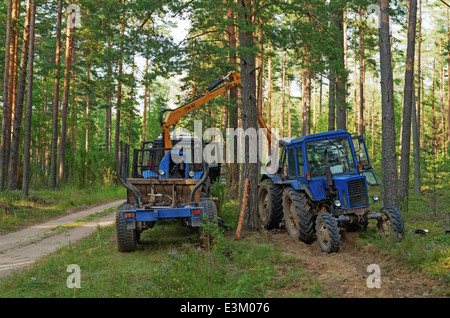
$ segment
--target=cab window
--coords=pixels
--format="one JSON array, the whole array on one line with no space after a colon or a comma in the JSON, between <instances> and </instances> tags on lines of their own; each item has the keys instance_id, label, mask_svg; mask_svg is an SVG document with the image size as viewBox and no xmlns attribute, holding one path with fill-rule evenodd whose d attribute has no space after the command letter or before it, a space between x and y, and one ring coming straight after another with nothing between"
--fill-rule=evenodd
<instances>
[{"instance_id":1,"label":"cab window","mask_svg":"<svg viewBox=\"0 0 450 318\"><path fill-rule=\"evenodd\" d=\"M296 169L295 154L295 150L296 149L292 148L288 150L288 164L289 176L295 178L296 176Z\"/></svg>"},{"instance_id":2,"label":"cab window","mask_svg":"<svg viewBox=\"0 0 450 318\"><path fill-rule=\"evenodd\" d=\"M297 148L297 166L298 176L301 177L305 177L305 172L303 155L302 146L301 146Z\"/></svg>"}]
</instances>

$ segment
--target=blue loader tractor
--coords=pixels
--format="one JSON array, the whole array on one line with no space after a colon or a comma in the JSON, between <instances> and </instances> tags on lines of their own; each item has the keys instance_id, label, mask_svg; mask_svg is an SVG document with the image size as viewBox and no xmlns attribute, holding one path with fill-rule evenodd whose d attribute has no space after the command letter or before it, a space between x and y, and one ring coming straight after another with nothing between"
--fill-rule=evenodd
<instances>
[{"instance_id":1,"label":"blue loader tractor","mask_svg":"<svg viewBox=\"0 0 450 318\"><path fill-rule=\"evenodd\" d=\"M379 212L371 211L371 205L378 200L378 195L374 194L370 203L368 186L380 185L371 166L364 138L360 136L354 137L344 130L329 132L314 134L298 138L284 138L279 141L280 151L278 170L274 173L263 174L259 183L258 196L258 213L262 226L267 229L277 228L284 220L284 226L291 237L309 244L317 240L322 250L327 253L338 252L341 244L340 227L348 231L366 229L370 219L376 219L379 231L386 235L393 234L401 238L404 233L404 223L399 210L390 206L384 206Z\"/></svg>"},{"instance_id":2,"label":"blue loader tractor","mask_svg":"<svg viewBox=\"0 0 450 318\"><path fill-rule=\"evenodd\" d=\"M212 240L212 234L202 234L202 229L207 224L221 224L222 220L218 221L216 208L213 198L208 197L209 186L211 182L210 172L214 172L206 162L196 163L192 162L194 151L200 151L203 145L195 146L192 139L182 150L166 149L161 147L161 139L153 142L144 142L141 149L134 149L132 165L132 177L128 179L129 159L129 146L120 147L118 171L120 181L127 190L127 201L119 207L116 213L116 227L117 247L120 252L131 252L135 251L140 240L141 233L145 230L153 228L158 221L167 220L180 222L186 226L198 229L202 243ZM178 140L174 140L175 145Z\"/></svg>"}]
</instances>

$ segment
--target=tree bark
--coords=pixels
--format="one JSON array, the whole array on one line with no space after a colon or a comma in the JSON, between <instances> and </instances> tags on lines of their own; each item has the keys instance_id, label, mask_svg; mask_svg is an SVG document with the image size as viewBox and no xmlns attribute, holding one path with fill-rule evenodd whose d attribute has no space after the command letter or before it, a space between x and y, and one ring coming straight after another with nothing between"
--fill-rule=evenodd
<instances>
[{"instance_id":1,"label":"tree bark","mask_svg":"<svg viewBox=\"0 0 450 318\"><path fill-rule=\"evenodd\" d=\"M70 28L70 23L67 23L66 31L65 54L65 67L64 76L63 99L62 111L61 128L61 132L59 150L59 161L58 182L59 188L62 184L65 176L65 156L66 150L67 128L68 109L69 99L69 90L71 74L72 47L73 40L72 37L72 28ZM68 15L68 22L71 18L71 13L69 10Z\"/></svg>"},{"instance_id":2,"label":"tree bark","mask_svg":"<svg viewBox=\"0 0 450 318\"><path fill-rule=\"evenodd\" d=\"M365 136L365 118L364 114L365 108L365 59L364 30L361 27L359 42L360 46L360 70L359 74L360 80L359 87L360 85L360 93L359 122L359 135ZM363 12L364 11L360 10L360 20L363 21Z\"/></svg>"},{"instance_id":3,"label":"tree bark","mask_svg":"<svg viewBox=\"0 0 450 318\"><path fill-rule=\"evenodd\" d=\"M409 188L409 175L410 151L412 107L413 99L415 98L414 89L414 67L415 45L416 20L417 4L417 0L410 0L409 13L408 33L407 38L407 48L405 70L404 98L403 109L402 143L401 153L400 172L399 197L399 202L405 204L405 208L407 209L407 204Z\"/></svg>"},{"instance_id":4,"label":"tree bark","mask_svg":"<svg viewBox=\"0 0 450 318\"><path fill-rule=\"evenodd\" d=\"M281 125L280 129L281 133L281 137L284 137L285 127L285 95L286 71L286 51L283 51L282 66L282 72L281 93Z\"/></svg>"},{"instance_id":5,"label":"tree bark","mask_svg":"<svg viewBox=\"0 0 450 318\"><path fill-rule=\"evenodd\" d=\"M118 74L118 82L117 99L116 112L115 135L115 161L117 166L119 159L119 153L120 131L121 112L122 94L122 80L121 78L123 66L123 43L120 43L120 58ZM121 39L123 42L123 39L125 28L125 1L123 0L121 2L123 8L121 26Z\"/></svg>"},{"instance_id":6,"label":"tree bark","mask_svg":"<svg viewBox=\"0 0 450 318\"><path fill-rule=\"evenodd\" d=\"M346 116L347 112L346 108L346 91L347 75L345 70L344 51L344 38L343 34L344 30L343 25L344 12L345 8L343 5L342 8L340 8L334 21L335 25L339 31L337 35L336 44L340 49L339 53L336 58L338 66L336 70L336 130L347 130L347 120Z\"/></svg>"},{"instance_id":7,"label":"tree bark","mask_svg":"<svg viewBox=\"0 0 450 318\"><path fill-rule=\"evenodd\" d=\"M0 190L4 190L6 180L7 168L7 154L8 132L8 119L10 115L9 100L11 97L9 94L9 75L10 58L11 35L12 31L11 27L12 21L12 10L13 2L12 0L8 0L7 7L7 24L6 28L5 51L5 64L4 71L3 94L3 101L2 124L1 138L0 153Z\"/></svg>"},{"instance_id":8,"label":"tree bark","mask_svg":"<svg viewBox=\"0 0 450 318\"><path fill-rule=\"evenodd\" d=\"M335 75L335 71L332 69L330 69L329 84L329 101L328 122L328 131L334 131L335 129L335 101L336 103L335 92L336 88L335 81L336 76Z\"/></svg>"},{"instance_id":9,"label":"tree bark","mask_svg":"<svg viewBox=\"0 0 450 318\"><path fill-rule=\"evenodd\" d=\"M23 175L22 188L22 192L24 196L28 196L29 190L30 161L31 126L32 113L33 95L33 76L34 54L35 26L35 18L36 4L35 0L30 0L30 30L29 41L28 64L28 74L27 97L27 105L25 129L24 154Z\"/></svg>"},{"instance_id":10,"label":"tree bark","mask_svg":"<svg viewBox=\"0 0 450 318\"><path fill-rule=\"evenodd\" d=\"M395 142L395 120L394 107L393 84L393 73L391 61L392 57L390 39L390 34L389 0L378 0L380 11L380 26L379 30L380 60L381 93L382 97L382 180L383 202L385 206L391 206L398 207L397 188L397 160Z\"/></svg>"},{"instance_id":11,"label":"tree bark","mask_svg":"<svg viewBox=\"0 0 450 318\"><path fill-rule=\"evenodd\" d=\"M310 134L310 130L311 122L310 118L311 98L311 69L309 65L309 57L305 55L304 60L304 67L302 73L302 136L306 136Z\"/></svg>"},{"instance_id":12,"label":"tree bark","mask_svg":"<svg viewBox=\"0 0 450 318\"><path fill-rule=\"evenodd\" d=\"M148 97L148 87L147 78L144 82L144 103L143 122L143 139L144 143L146 140L146 136L147 130L146 131L147 123L147 109L148 101L147 103ZM148 58L146 58L145 76L147 77L148 75Z\"/></svg>"},{"instance_id":13,"label":"tree bark","mask_svg":"<svg viewBox=\"0 0 450 318\"><path fill-rule=\"evenodd\" d=\"M59 69L60 65L61 47L61 36L62 14L62 0L59 0L58 9L57 22L56 39L55 62L54 94L53 99L52 127L51 153L50 176L50 183L49 185L50 189L55 189L57 184L57 157L58 139L59 95L60 73Z\"/></svg>"},{"instance_id":14,"label":"tree bark","mask_svg":"<svg viewBox=\"0 0 450 318\"><path fill-rule=\"evenodd\" d=\"M230 68L235 69L237 68L236 49L237 49L236 28L234 24L234 13L232 9L228 8L227 14L228 26L228 43L230 47L231 52L229 60ZM239 180L240 167L237 163L237 153L235 148L233 155L233 163L228 164L229 173L228 171L229 196L233 199L238 198L239 194L238 186ZM229 90L229 95L231 108L229 112L230 116L229 121L229 128L238 128L239 123L239 119L238 92L236 87L234 87Z\"/></svg>"},{"instance_id":15,"label":"tree bark","mask_svg":"<svg viewBox=\"0 0 450 318\"><path fill-rule=\"evenodd\" d=\"M239 39L241 54L242 94L242 120L244 132L250 129L258 129L257 111L256 98L255 57L250 49L255 47L255 41L251 30L254 26L253 19L255 12L251 0L237 0L240 7L240 20ZM245 161L242 167L242 175L241 180L249 179L249 189L244 224L244 229L248 231L256 231L258 227L257 214L257 192L259 159L256 163L250 162L249 151L245 151ZM246 137L245 142L246 149L249 149L249 141Z\"/></svg>"},{"instance_id":16,"label":"tree bark","mask_svg":"<svg viewBox=\"0 0 450 318\"><path fill-rule=\"evenodd\" d=\"M271 107L272 99L272 72L271 59L271 55L269 55L268 58L268 101L267 105L268 108L267 113L268 111L267 119L267 123L269 130L271 127L272 111Z\"/></svg>"},{"instance_id":17,"label":"tree bark","mask_svg":"<svg viewBox=\"0 0 450 318\"><path fill-rule=\"evenodd\" d=\"M19 151L22 122L24 98L27 74L28 49L29 43L29 24L30 4L30 0L27 0L26 7L26 14L23 35L22 52L20 66L19 84L17 94L15 111L13 132L10 153L8 173L8 188L15 191L18 187L17 170L19 158Z\"/></svg>"}]
</instances>

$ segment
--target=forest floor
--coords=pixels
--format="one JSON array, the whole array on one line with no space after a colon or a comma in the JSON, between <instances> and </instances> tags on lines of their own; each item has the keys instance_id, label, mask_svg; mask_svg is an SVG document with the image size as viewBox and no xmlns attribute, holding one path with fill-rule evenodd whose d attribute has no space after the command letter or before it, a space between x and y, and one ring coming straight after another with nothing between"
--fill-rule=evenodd
<instances>
[{"instance_id":1,"label":"forest floor","mask_svg":"<svg viewBox=\"0 0 450 318\"><path fill-rule=\"evenodd\" d=\"M341 247L338 253L328 254L322 252L316 241L309 245L291 238L284 230L269 230L269 236L281 250L283 254L296 258L309 276L314 277L319 281L323 297L351 298L415 298L442 297L442 293L446 289L448 293L450 287L441 281L431 278L430 274L420 270L412 270L387 253L379 250L373 246L358 244L357 237L358 233L349 233L341 230ZM372 274L372 270L367 271L370 264L377 264L380 269L380 288L369 288L367 282L369 275Z\"/></svg>"}]
</instances>

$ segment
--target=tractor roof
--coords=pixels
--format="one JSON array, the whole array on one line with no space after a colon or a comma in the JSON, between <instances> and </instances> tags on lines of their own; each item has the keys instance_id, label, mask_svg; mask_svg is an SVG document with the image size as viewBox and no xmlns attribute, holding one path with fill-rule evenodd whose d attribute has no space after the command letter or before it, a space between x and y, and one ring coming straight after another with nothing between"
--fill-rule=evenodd
<instances>
[{"instance_id":1,"label":"tractor roof","mask_svg":"<svg viewBox=\"0 0 450 318\"><path fill-rule=\"evenodd\" d=\"M304 141L319 139L326 138L326 137L330 138L335 136L337 135L348 134L348 132L344 130L337 130L335 131L330 131L321 133L313 134L301 137L300 137L290 140L289 144L291 145L294 144L301 143Z\"/></svg>"}]
</instances>

